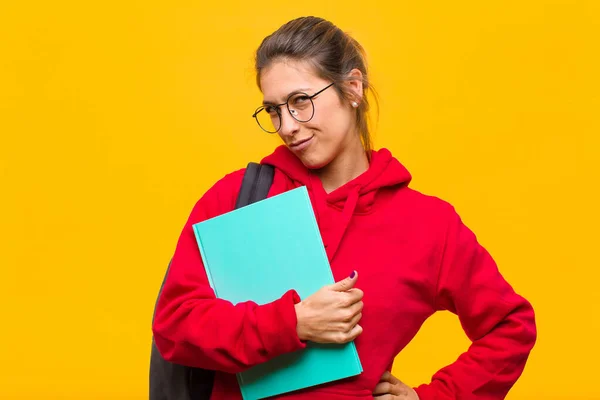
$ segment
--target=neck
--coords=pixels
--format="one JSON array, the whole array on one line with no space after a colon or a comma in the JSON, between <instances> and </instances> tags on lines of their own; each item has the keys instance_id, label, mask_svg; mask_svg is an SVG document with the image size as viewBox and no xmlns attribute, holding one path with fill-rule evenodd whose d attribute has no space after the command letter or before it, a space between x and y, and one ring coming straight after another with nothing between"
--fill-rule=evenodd
<instances>
[{"instance_id":1,"label":"neck","mask_svg":"<svg viewBox=\"0 0 600 400\"><path fill-rule=\"evenodd\" d=\"M324 189L328 194L333 191L359 176L369 169L369 164L368 157L359 139L343 151L331 162L326 166L316 171L315 172L321 181Z\"/></svg>"}]
</instances>

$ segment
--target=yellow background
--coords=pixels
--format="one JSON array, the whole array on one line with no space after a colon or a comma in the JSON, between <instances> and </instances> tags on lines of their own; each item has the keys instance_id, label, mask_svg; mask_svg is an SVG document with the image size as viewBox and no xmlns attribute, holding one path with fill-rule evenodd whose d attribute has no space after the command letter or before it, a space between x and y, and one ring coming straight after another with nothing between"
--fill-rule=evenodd
<instances>
[{"instance_id":1,"label":"yellow background","mask_svg":"<svg viewBox=\"0 0 600 400\"><path fill-rule=\"evenodd\" d=\"M524 1L392 2L337 1L263 2L13 1L0 4L0 269L0 399L146 399L151 320L156 294L179 233L195 201L221 176L271 152L279 138L262 133L250 116L261 99L253 81L252 56L261 39L289 19L306 14L323 15L351 33L366 47L381 105L375 147L388 147L412 171L416 189L450 200L494 256L508 280L535 305L540 337L524 373L508 399L600 399L597 375L600 352L598 233L598 148L600 96L600 1ZM455 359L468 345L457 319L448 313L434 316L396 361L394 373L412 386L428 380L434 371Z\"/></svg>"}]
</instances>

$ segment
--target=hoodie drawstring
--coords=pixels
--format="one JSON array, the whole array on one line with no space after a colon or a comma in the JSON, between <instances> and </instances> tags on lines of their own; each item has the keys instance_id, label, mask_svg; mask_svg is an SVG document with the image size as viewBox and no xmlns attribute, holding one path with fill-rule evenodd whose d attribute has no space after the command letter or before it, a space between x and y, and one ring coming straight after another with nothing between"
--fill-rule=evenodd
<instances>
[{"instance_id":1,"label":"hoodie drawstring","mask_svg":"<svg viewBox=\"0 0 600 400\"><path fill-rule=\"evenodd\" d=\"M330 262L332 261L352 218L358 202L360 187L357 186L352 189L346 201L342 212L340 224L336 224L336 229L332 233L330 242L326 249L327 256Z\"/></svg>"}]
</instances>

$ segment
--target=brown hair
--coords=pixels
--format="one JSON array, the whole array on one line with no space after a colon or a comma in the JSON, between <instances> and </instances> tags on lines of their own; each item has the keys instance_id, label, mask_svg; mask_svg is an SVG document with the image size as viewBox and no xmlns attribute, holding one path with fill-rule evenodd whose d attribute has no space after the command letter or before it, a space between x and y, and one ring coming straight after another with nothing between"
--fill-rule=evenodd
<instances>
[{"instance_id":1,"label":"brown hair","mask_svg":"<svg viewBox=\"0 0 600 400\"><path fill-rule=\"evenodd\" d=\"M341 98L353 100L353 94L340 83L354 79L347 75L355 68L362 72L363 96L356 111L356 122L360 133L363 146L369 157L372 144L368 121L369 103L367 97L368 90L372 89L369 84L365 51L359 43L349 35L330 22L321 18L308 16L295 19L286 23L273 33L264 39L256 52L255 65L257 76L257 83L260 89L260 75L262 70L270 65L274 60L289 59L306 61L312 64L320 77L335 83L334 87ZM378 101L375 94L374 99Z\"/></svg>"}]
</instances>

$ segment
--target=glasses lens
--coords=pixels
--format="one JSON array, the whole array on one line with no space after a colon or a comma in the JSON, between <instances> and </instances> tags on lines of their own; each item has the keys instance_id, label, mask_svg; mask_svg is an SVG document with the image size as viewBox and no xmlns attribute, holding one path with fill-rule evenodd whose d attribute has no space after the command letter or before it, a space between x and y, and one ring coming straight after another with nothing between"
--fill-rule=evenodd
<instances>
[{"instance_id":1,"label":"glasses lens","mask_svg":"<svg viewBox=\"0 0 600 400\"><path fill-rule=\"evenodd\" d=\"M307 94L303 93L298 93L289 98L287 105L290 113L297 121L302 122L307 122L312 119L314 113L314 109L313 102Z\"/></svg>"},{"instance_id":2,"label":"glasses lens","mask_svg":"<svg viewBox=\"0 0 600 400\"><path fill-rule=\"evenodd\" d=\"M280 127L281 123L280 117L277 108L268 106L259 111L256 115L256 119L260 127L267 132L274 133L278 131Z\"/></svg>"}]
</instances>

